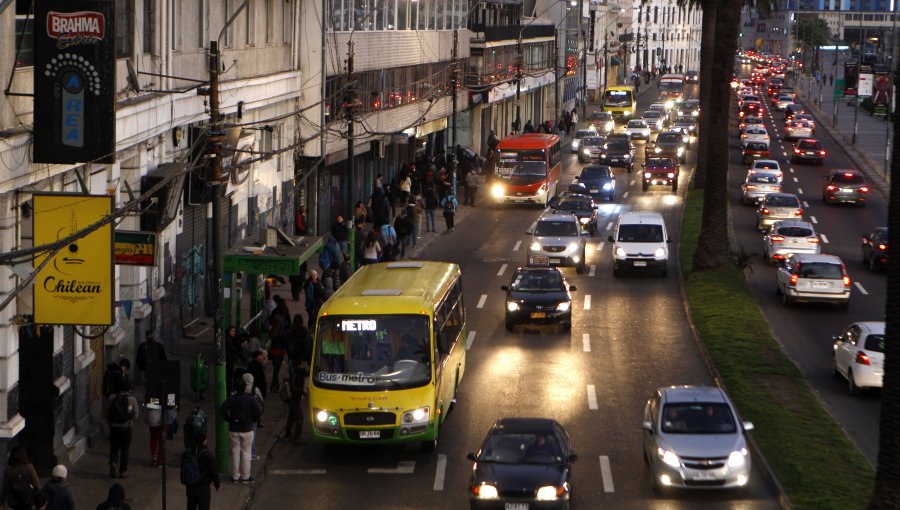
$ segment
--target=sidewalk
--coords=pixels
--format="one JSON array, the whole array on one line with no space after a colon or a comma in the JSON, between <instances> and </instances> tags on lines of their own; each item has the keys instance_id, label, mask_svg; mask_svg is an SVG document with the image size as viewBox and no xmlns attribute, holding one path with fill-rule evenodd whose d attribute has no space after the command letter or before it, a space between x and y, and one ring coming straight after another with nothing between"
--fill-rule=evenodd
<instances>
[{"instance_id":1,"label":"sidewalk","mask_svg":"<svg viewBox=\"0 0 900 510\"><path fill-rule=\"evenodd\" d=\"M889 172L885 171L885 152L893 141L893 137L886 143L886 132L887 122L883 119L872 115L861 107L856 115L855 107L841 102L835 105L831 91L832 86L822 86L821 101L819 105L819 88L812 77L801 77L793 84L798 96L815 117L817 130L822 130L832 137L838 145L842 146L855 165L866 174L868 180L886 196L889 194ZM854 120L855 115L857 128L856 145L853 145Z\"/></svg>"}]
</instances>

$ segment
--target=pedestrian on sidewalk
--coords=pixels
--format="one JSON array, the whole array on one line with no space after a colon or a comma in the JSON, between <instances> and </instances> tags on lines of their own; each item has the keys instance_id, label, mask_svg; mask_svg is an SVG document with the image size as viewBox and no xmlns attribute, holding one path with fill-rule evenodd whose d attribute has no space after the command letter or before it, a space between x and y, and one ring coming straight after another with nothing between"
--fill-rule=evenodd
<instances>
[{"instance_id":1,"label":"pedestrian on sidewalk","mask_svg":"<svg viewBox=\"0 0 900 510\"><path fill-rule=\"evenodd\" d=\"M151 467L160 467L165 463L165 459L160 455L160 443L162 439L162 434L174 423L177 418L177 408L173 407L166 410L165 415L165 423L163 420L163 414L161 405L157 403L150 403L146 405L145 420L149 430L149 444L151 460L150 463Z\"/></svg>"},{"instance_id":2,"label":"pedestrian on sidewalk","mask_svg":"<svg viewBox=\"0 0 900 510\"><path fill-rule=\"evenodd\" d=\"M215 486L216 491L219 491L221 485L215 458L207 446L207 439L205 434L200 434L197 438L200 444L194 448L188 449L183 452L181 462L180 479L185 488L187 503L187 510L209 510L211 505L211 493L210 484Z\"/></svg>"},{"instance_id":3,"label":"pedestrian on sidewalk","mask_svg":"<svg viewBox=\"0 0 900 510\"><path fill-rule=\"evenodd\" d=\"M125 381L120 391L116 394L110 397L108 413L108 421L110 428L109 474L111 478L128 478L129 451L132 440L132 429L133 423L140 415L139 406L135 397L131 395L132 385L130 381Z\"/></svg>"},{"instance_id":4,"label":"pedestrian on sidewalk","mask_svg":"<svg viewBox=\"0 0 900 510\"><path fill-rule=\"evenodd\" d=\"M147 371L150 364L157 361L164 361L168 359L163 345L155 340L155 334L153 330L148 330L145 334L146 341L138 347L136 358L136 364L143 382L147 383Z\"/></svg>"},{"instance_id":5,"label":"pedestrian on sidewalk","mask_svg":"<svg viewBox=\"0 0 900 510\"><path fill-rule=\"evenodd\" d=\"M417 239L420 238L421 222L424 209L424 199L420 193L413 196L410 203L407 208L409 218L412 228L411 238L413 247L417 246Z\"/></svg>"},{"instance_id":6,"label":"pedestrian on sidewalk","mask_svg":"<svg viewBox=\"0 0 900 510\"><path fill-rule=\"evenodd\" d=\"M383 252L383 248L375 231L373 230L366 235L361 252L362 257L361 262L362 265L371 264L378 262Z\"/></svg>"},{"instance_id":7,"label":"pedestrian on sidewalk","mask_svg":"<svg viewBox=\"0 0 900 510\"><path fill-rule=\"evenodd\" d=\"M397 239L397 244L399 247L399 258L406 258L406 250L411 242L410 238L412 234L412 224L408 216L408 212L407 208L402 208L399 212L397 217L394 222L394 227Z\"/></svg>"},{"instance_id":8,"label":"pedestrian on sidewalk","mask_svg":"<svg viewBox=\"0 0 900 510\"><path fill-rule=\"evenodd\" d=\"M577 125L579 121L579 119L576 108L573 108L571 114L572 123L572 127L577 129Z\"/></svg>"},{"instance_id":9,"label":"pedestrian on sidewalk","mask_svg":"<svg viewBox=\"0 0 900 510\"><path fill-rule=\"evenodd\" d=\"M458 204L455 195L451 194L447 194L441 201L441 205L447 229L447 232L452 232L455 228L454 226L455 214Z\"/></svg>"},{"instance_id":10,"label":"pedestrian on sidewalk","mask_svg":"<svg viewBox=\"0 0 900 510\"><path fill-rule=\"evenodd\" d=\"M423 193L425 220L426 232L436 232L435 211L438 205L438 201L434 186L429 187L423 187Z\"/></svg>"},{"instance_id":11,"label":"pedestrian on sidewalk","mask_svg":"<svg viewBox=\"0 0 900 510\"><path fill-rule=\"evenodd\" d=\"M309 375L308 362L305 357L299 357L291 361L288 378L282 384L286 384L288 390L287 395L282 395L282 398L287 398L286 402L288 409L288 414L285 431L281 438L284 440L291 440L296 444L301 441L301 437L303 424L302 405L302 400L305 388L305 382Z\"/></svg>"},{"instance_id":12,"label":"pedestrian on sidewalk","mask_svg":"<svg viewBox=\"0 0 900 510\"><path fill-rule=\"evenodd\" d=\"M125 502L126 493L124 487L118 483L114 483L109 487L107 499L96 507L96 510L132 510L129 504Z\"/></svg>"},{"instance_id":13,"label":"pedestrian on sidewalk","mask_svg":"<svg viewBox=\"0 0 900 510\"><path fill-rule=\"evenodd\" d=\"M131 361L127 358L123 358L115 363L109 363L106 368L101 387L102 393L105 399L118 392L123 382L129 379L128 375L128 371L131 367Z\"/></svg>"},{"instance_id":14,"label":"pedestrian on sidewalk","mask_svg":"<svg viewBox=\"0 0 900 510\"><path fill-rule=\"evenodd\" d=\"M304 322L302 315L298 313L294 315L292 326L289 334L288 351L288 356L291 361L299 358L303 359L310 360L310 348L309 343L310 339L309 332Z\"/></svg>"},{"instance_id":15,"label":"pedestrian on sidewalk","mask_svg":"<svg viewBox=\"0 0 900 510\"><path fill-rule=\"evenodd\" d=\"M565 133L567 137L569 135L573 125L572 115L572 111L567 111L564 112Z\"/></svg>"},{"instance_id":16,"label":"pedestrian on sidewalk","mask_svg":"<svg viewBox=\"0 0 900 510\"><path fill-rule=\"evenodd\" d=\"M473 171L471 171L466 175L464 191L465 190L464 204L468 205L475 206L475 199L479 183L477 174Z\"/></svg>"},{"instance_id":17,"label":"pedestrian on sidewalk","mask_svg":"<svg viewBox=\"0 0 900 510\"><path fill-rule=\"evenodd\" d=\"M66 481L67 475L67 468L61 464L55 466L51 472L51 478L44 485L41 489L40 493L47 501L46 509L50 510L76 510L76 501L72 489Z\"/></svg>"},{"instance_id":18,"label":"pedestrian on sidewalk","mask_svg":"<svg viewBox=\"0 0 900 510\"><path fill-rule=\"evenodd\" d=\"M13 510L31 510L34 497L39 493L40 482L35 469L28 456L25 446L20 445L14 447L10 453L7 466L4 470L2 485L0 489L0 505Z\"/></svg>"},{"instance_id":19,"label":"pedestrian on sidewalk","mask_svg":"<svg viewBox=\"0 0 900 510\"><path fill-rule=\"evenodd\" d=\"M833 85L833 76L834 75L830 74L828 76L830 86Z\"/></svg>"},{"instance_id":20,"label":"pedestrian on sidewalk","mask_svg":"<svg viewBox=\"0 0 900 510\"><path fill-rule=\"evenodd\" d=\"M263 426L261 422L261 416L264 412L265 401L265 397L260 389L260 385L255 383L256 379L253 373L248 370L242 377L248 391L257 401L263 410L252 425L253 437L251 445L251 461L259 460L261 458L257 455L256 448L256 437L259 428ZM262 386L265 387L265 379L263 378ZM264 359L266 351L261 351Z\"/></svg>"},{"instance_id":21,"label":"pedestrian on sidewalk","mask_svg":"<svg viewBox=\"0 0 900 510\"><path fill-rule=\"evenodd\" d=\"M308 328L313 329L319 309L325 301L325 293L324 288L318 277L318 273L314 270L309 270L309 276L304 284L305 306L307 314Z\"/></svg>"},{"instance_id":22,"label":"pedestrian on sidewalk","mask_svg":"<svg viewBox=\"0 0 900 510\"><path fill-rule=\"evenodd\" d=\"M251 451L253 439L253 423L258 421L263 412L262 407L252 393L252 383L248 386L243 378L235 382L236 392L231 395L224 401L219 410L220 415L227 421L229 429L229 441L231 460L232 481L236 483L249 483L254 481L250 474L251 458Z\"/></svg>"}]
</instances>

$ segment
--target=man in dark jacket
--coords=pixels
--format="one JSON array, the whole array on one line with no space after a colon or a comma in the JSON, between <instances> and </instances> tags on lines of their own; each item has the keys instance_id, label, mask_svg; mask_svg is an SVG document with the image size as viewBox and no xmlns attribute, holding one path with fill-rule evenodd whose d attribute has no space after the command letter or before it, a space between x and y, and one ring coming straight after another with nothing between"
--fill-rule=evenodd
<instances>
[{"instance_id":1,"label":"man in dark jacket","mask_svg":"<svg viewBox=\"0 0 900 510\"><path fill-rule=\"evenodd\" d=\"M267 399L267 394L268 388L266 384L266 378L264 366L267 359L265 351L260 350L253 353L253 359L248 365L247 370L254 378L254 383L262 395L263 399Z\"/></svg>"},{"instance_id":2,"label":"man in dark jacket","mask_svg":"<svg viewBox=\"0 0 900 510\"><path fill-rule=\"evenodd\" d=\"M304 386L304 381L309 377L308 363L306 357L297 357L290 363L288 383L290 391L290 395L287 401L288 411L288 415L285 432L281 439L287 440L291 440L296 444L300 444L303 423L302 406L302 402Z\"/></svg>"},{"instance_id":3,"label":"man in dark jacket","mask_svg":"<svg viewBox=\"0 0 900 510\"><path fill-rule=\"evenodd\" d=\"M253 441L253 423L260 419L263 409L254 395L252 387L248 389L242 379L234 381L236 392L228 397L218 411L228 424L229 428L229 439L232 469L232 481L236 483L250 483L255 480L250 476L251 456L251 449Z\"/></svg>"},{"instance_id":4,"label":"man in dark jacket","mask_svg":"<svg viewBox=\"0 0 900 510\"><path fill-rule=\"evenodd\" d=\"M400 210L398 215L394 222L394 226L400 251L400 257L404 259L406 248L410 243L412 231L412 225L408 217L408 212L406 208Z\"/></svg>"},{"instance_id":5,"label":"man in dark jacket","mask_svg":"<svg viewBox=\"0 0 900 510\"><path fill-rule=\"evenodd\" d=\"M377 228L389 221L390 215L390 202L383 189L380 187L375 189L371 199L371 209L373 217L373 227Z\"/></svg>"},{"instance_id":6,"label":"man in dark jacket","mask_svg":"<svg viewBox=\"0 0 900 510\"><path fill-rule=\"evenodd\" d=\"M165 349L163 345L155 340L155 333L151 330L146 331L146 341L139 346L136 355L136 364L144 382L146 382L147 373L146 372L150 364L157 361L163 361L167 360Z\"/></svg>"},{"instance_id":7,"label":"man in dark jacket","mask_svg":"<svg viewBox=\"0 0 900 510\"><path fill-rule=\"evenodd\" d=\"M217 492L220 488L220 481L215 458L208 448L206 435L202 435L197 438L200 442L199 446L194 450L185 451L183 455L192 455L196 456L199 479L195 484L185 484L187 503L187 510L209 510L211 505L211 495L210 484L214 485ZM186 461L182 460L182 470L185 466ZM184 473L182 473L182 481L184 482Z\"/></svg>"},{"instance_id":8,"label":"man in dark jacket","mask_svg":"<svg viewBox=\"0 0 900 510\"><path fill-rule=\"evenodd\" d=\"M47 481L41 489L41 493L47 500L46 510L76 510L76 501L72 489L66 482L67 474L67 468L61 464L55 466L51 472L51 479Z\"/></svg>"}]
</instances>

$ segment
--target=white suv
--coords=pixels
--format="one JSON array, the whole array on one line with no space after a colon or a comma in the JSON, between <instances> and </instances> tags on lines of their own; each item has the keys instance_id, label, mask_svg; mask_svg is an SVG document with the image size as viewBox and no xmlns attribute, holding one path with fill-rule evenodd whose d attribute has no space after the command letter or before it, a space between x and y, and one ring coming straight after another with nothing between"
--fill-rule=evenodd
<instances>
[{"instance_id":1,"label":"white suv","mask_svg":"<svg viewBox=\"0 0 900 510\"><path fill-rule=\"evenodd\" d=\"M574 266L579 274L583 273L585 268L586 246L585 236L589 235L589 231L582 229L577 218L574 214L548 214L542 215L526 233L532 236L527 253L527 265L532 266Z\"/></svg>"},{"instance_id":2,"label":"white suv","mask_svg":"<svg viewBox=\"0 0 900 510\"><path fill-rule=\"evenodd\" d=\"M625 269L642 270L656 270L663 277L667 276L668 256L668 245L671 241L668 237L665 223L661 214L656 212L628 212L620 216L614 235L609 236L608 241L612 243L613 265L613 276L620 276Z\"/></svg>"}]
</instances>

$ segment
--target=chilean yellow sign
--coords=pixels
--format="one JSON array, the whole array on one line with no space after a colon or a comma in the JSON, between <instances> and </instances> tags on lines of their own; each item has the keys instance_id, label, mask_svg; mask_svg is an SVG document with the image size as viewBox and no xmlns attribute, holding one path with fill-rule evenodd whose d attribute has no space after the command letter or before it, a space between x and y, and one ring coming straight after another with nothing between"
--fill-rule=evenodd
<instances>
[{"instance_id":1,"label":"chilean yellow sign","mask_svg":"<svg viewBox=\"0 0 900 510\"><path fill-rule=\"evenodd\" d=\"M34 321L40 324L112 325L113 321L114 280L113 275L113 226L109 223L71 242L58 251L36 276L34 286ZM111 215L113 202L110 196L77 195L73 194L35 194L33 198L34 242L35 247L48 245L68 237ZM35 257L34 264L36 269L50 253L44 253Z\"/></svg>"}]
</instances>

